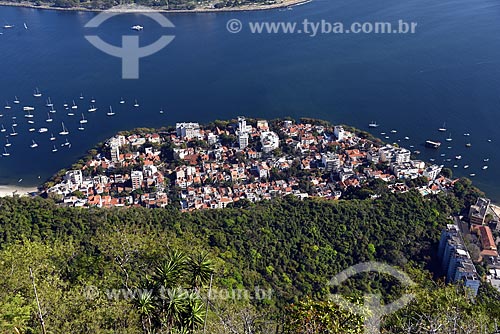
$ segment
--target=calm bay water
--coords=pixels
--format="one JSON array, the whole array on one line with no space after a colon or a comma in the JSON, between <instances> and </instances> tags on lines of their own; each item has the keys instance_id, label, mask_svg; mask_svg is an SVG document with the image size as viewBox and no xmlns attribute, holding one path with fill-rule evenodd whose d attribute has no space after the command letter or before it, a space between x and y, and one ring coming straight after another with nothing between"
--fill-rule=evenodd
<instances>
[{"instance_id":1,"label":"calm bay water","mask_svg":"<svg viewBox=\"0 0 500 334\"><path fill-rule=\"evenodd\" d=\"M0 7L0 23L17 26L0 34L0 105L7 100L14 109L4 111L1 121L10 133L11 116L17 116L19 137L11 138L10 157L0 159L0 184L13 184L23 177L23 185L36 185L58 170L76 161L87 149L118 131L135 127L154 127L173 124L177 121L207 121L230 118L240 115L267 118L290 116L298 118L303 116L321 118L366 129L372 119L382 125L373 134L397 129L397 134L390 134L390 141L400 140L403 146L413 145L422 152L422 159L435 158L438 163L459 154L463 157L454 173L458 175L478 174L472 181L496 201L500 201L500 153L499 149L500 97L500 4L491 0L468 1L384 0L378 2L358 0L317 0L289 11L193 14L168 14L176 28L163 29L144 16L129 14L113 18L93 32L83 27L96 13L66 12L22 8ZM410 35L320 35L313 38L305 35L253 35L246 29L238 35L226 32L226 22L233 18L248 21L341 21L347 24L356 21L418 21L417 34ZM137 24L146 26L140 36L147 45L164 33L176 35L174 42L157 54L141 60L140 80L121 80L121 60L102 53L85 40L84 35L97 33L108 42L118 45L123 34L130 34L130 26ZM19 96L22 105L35 105L35 128L49 127L47 134L30 133L20 107L12 104L14 96ZM59 152L51 153L53 143L48 140L51 132L58 137L62 120L69 129L71 148L61 147L61 137L55 142ZM46 123L45 100L49 95L57 108L53 124ZM444 146L436 152L419 146L427 139L441 140ZM74 117L67 116L62 104L74 100L80 105ZM445 121L454 140L450 143L444 142L447 135L436 132ZM82 111L89 121L84 132L77 130ZM87 112L91 96L97 100L98 112L91 114ZM34 87L39 87L44 96L37 100L32 96ZM112 104L117 115L111 119L104 114ZM482 171L483 158L489 158L489 170ZM35 149L28 148L33 138L40 146ZM121 97L128 101L124 106L118 103ZM472 143L472 149L464 148L467 141ZM140 108L131 107L136 98ZM86 97L79 101L80 92ZM468 139L462 133L471 133ZM469 170L461 167L470 164Z\"/></svg>"}]
</instances>

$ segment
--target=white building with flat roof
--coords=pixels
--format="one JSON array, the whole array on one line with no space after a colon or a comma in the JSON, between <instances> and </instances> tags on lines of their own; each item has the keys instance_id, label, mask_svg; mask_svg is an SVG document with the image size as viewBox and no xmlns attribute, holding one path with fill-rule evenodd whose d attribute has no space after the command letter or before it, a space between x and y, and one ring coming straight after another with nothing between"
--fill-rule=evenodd
<instances>
[{"instance_id":1,"label":"white building with flat roof","mask_svg":"<svg viewBox=\"0 0 500 334\"><path fill-rule=\"evenodd\" d=\"M142 188L143 176L143 172L141 171L132 171L131 174L132 188L133 190L140 189Z\"/></svg>"},{"instance_id":2,"label":"white building with flat roof","mask_svg":"<svg viewBox=\"0 0 500 334\"><path fill-rule=\"evenodd\" d=\"M201 136L200 131L200 127L199 123L187 122L184 122L180 123L176 123L176 130L177 136L182 138L185 139L200 138Z\"/></svg>"},{"instance_id":3,"label":"white building with flat roof","mask_svg":"<svg viewBox=\"0 0 500 334\"><path fill-rule=\"evenodd\" d=\"M269 153L278 148L279 148L279 137L276 133L272 132L262 132L261 135L260 139L261 137L262 151L265 153Z\"/></svg>"}]
</instances>

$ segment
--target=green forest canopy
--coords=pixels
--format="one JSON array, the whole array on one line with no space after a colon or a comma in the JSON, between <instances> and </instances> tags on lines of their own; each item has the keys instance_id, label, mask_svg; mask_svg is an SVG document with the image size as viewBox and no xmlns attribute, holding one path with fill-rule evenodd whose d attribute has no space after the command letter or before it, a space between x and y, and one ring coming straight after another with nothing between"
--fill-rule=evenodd
<instances>
[{"instance_id":1,"label":"green forest canopy","mask_svg":"<svg viewBox=\"0 0 500 334\"><path fill-rule=\"evenodd\" d=\"M472 303L463 289L434 283L430 273L440 233L450 214L457 213L476 197L477 191L465 180L461 180L453 193L424 198L416 192L396 195L387 193L377 200L328 201L313 199L302 201L292 197L253 204L242 201L238 207L182 213L172 207L161 209L132 208L99 209L63 208L43 198L0 198L0 280L0 332L41 333L28 268L33 270L46 326L52 333L148 333L201 332L205 309L205 298L198 298L193 292L207 293L209 278L213 272L213 289L241 289L272 291L272 297L256 300L212 300L207 317L207 333L243 332L251 324L253 332L305 333L304 328L313 328L313 333L362 333L362 319L342 310L326 300L328 279L349 266L366 261L380 261L402 268L418 283L417 300L397 315L387 319L385 333L399 333L412 321L413 333L426 326L451 326L449 313L458 314L460 323L472 333L488 333L484 325L499 319L500 305L497 292L483 285L476 303ZM375 275L366 275L347 281L337 291L359 303L364 292L380 293L387 302L399 297L404 290L389 278ZM131 298L108 298L110 289L131 290L151 288L152 294L138 294ZM156 293L164 288L175 289L179 287L186 290L173 290L168 299L158 299ZM100 292L89 298L89 286Z\"/></svg>"}]
</instances>

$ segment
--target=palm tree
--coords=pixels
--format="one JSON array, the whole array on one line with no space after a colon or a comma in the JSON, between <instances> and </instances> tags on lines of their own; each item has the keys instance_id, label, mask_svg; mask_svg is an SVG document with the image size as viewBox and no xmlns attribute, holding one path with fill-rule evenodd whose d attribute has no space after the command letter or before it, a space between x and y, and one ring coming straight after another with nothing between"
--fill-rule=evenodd
<instances>
[{"instance_id":1,"label":"palm tree","mask_svg":"<svg viewBox=\"0 0 500 334\"><path fill-rule=\"evenodd\" d=\"M155 270L154 280L156 284L163 287L166 289L175 287L180 286L181 280L185 273L187 257L183 252L178 251L174 251L168 255L167 259L162 262Z\"/></svg>"},{"instance_id":2,"label":"palm tree","mask_svg":"<svg viewBox=\"0 0 500 334\"><path fill-rule=\"evenodd\" d=\"M209 258L207 253L201 253L193 257L190 257L188 261L188 266L190 278L190 283L192 288L197 292L201 286L209 281L211 276L214 271L213 266L213 262Z\"/></svg>"},{"instance_id":3,"label":"palm tree","mask_svg":"<svg viewBox=\"0 0 500 334\"><path fill-rule=\"evenodd\" d=\"M145 333L153 333L152 324L151 320L155 307L153 297L151 291L145 291L140 294L137 300L137 305L139 313L141 317L143 329Z\"/></svg>"},{"instance_id":4,"label":"palm tree","mask_svg":"<svg viewBox=\"0 0 500 334\"><path fill-rule=\"evenodd\" d=\"M194 332L195 329L201 326L204 322L204 317L205 313L203 305L201 298L197 293L193 291L187 296L186 301L186 312L183 318L183 326L190 329Z\"/></svg>"},{"instance_id":5,"label":"palm tree","mask_svg":"<svg viewBox=\"0 0 500 334\"><path fill-rule=\"evenodd\" d=\"M163 299L163 310L162 325L170 329L175 328L179 328L183 322L183 318L188 310L187 306L187 302L188 294L181 288L175 288L171 289L167 289L164 294Z\"/></svg>"}]
</instances>

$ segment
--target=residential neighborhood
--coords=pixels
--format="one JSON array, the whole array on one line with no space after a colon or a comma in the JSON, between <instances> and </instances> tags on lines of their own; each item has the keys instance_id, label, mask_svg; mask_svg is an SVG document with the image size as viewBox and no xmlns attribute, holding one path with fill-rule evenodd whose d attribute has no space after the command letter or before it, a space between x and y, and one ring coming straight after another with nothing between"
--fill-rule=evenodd
<instances>
[{"instance_id":1,"label":"residential neighborhood","mask_svg":"<svg viewBox=\"0 0 500 334\"><path fill-rule=\"evenodd\" d=\"M423 196L448 190L456 181L440 175L443 166L429 165L413 157L409 150L397 145L385 144L376 139L357 134L340 125L332 126L313 122L297 122L290 120L267 121L239 118L233 121L219 121L204 127L195 122L183 122L165 131L118 134L110 139L78 169L65 171L61 178L50 184L46 191L47 195L56 199L63 205L82 207L110 207L130 206L163 207L169 204L179 205L182 211L223 208L241 200L252 202L291 195L301 198L316 197L332 200L341 199L348 192L374 184L383 185L389 192L406 192L415 187ZM369 195L374 199L379 195L376 190Z\"/></svg>"}]
</instances>

